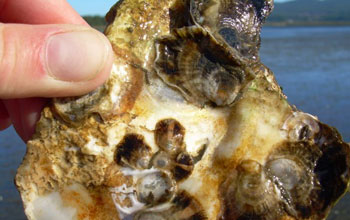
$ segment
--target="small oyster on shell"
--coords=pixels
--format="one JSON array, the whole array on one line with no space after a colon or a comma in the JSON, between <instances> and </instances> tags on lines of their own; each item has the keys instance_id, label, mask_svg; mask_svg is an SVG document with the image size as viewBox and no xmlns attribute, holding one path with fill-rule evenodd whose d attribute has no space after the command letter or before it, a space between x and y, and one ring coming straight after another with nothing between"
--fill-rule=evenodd
<instances>
[{"instance_id":1,"label":"small oyster on shell","mask_svg":"<svg viewBox=\"0 0 350 220\"><path fill-rule=\"evenodd\" d=\"M28 142L26 155L16 177L16 183L21 195L27 217L32 220L93 219L175 220L204 219L316 220L325 219L337 200L347 191L349 183L350 154L349 145L343 142L337 130L322 123L315 117L300 111L288 104L271 71L261 63L258 55L261 25L273 8L273 0L124 0L117 3L107 15L108 26L105 33L113 45L116 56L112 72L108 81L98 89L84 96L54 100L52 104L44 109L33 139Z\"/></svg>"}]
</instances>

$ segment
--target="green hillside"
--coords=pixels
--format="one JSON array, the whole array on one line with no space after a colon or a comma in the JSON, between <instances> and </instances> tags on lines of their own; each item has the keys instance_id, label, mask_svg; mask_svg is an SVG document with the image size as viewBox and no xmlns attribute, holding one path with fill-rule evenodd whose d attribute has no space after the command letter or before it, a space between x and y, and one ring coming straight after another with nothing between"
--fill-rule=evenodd
<instances>
[{"instance_id":1,"label":"green hillside","mask_svg":"<svg viewBox=\"0 0 350 220\"><path fill-rule=\"evenodd\" d=\"M85 20L86 21L91 25L94 26L102 26L106 24L105 18L102 16L83 16L83 17Z\"/></svg>"},{"instance_id":2,"label":"green hillside","mask_svg":"<svg viewBox=\"0 0 350 220\"><path fill-rule=\"evenodd\" d=\"M290 2L280 3L275 3L275 7L273 12L268 19L267 23L271 25L325 25L343 24L350 25L350 0L295 0ZM84 19L91 25L95 27L100 30L104 29L106 23L104 17L100 16L84 16Z\"/></svg>"},{"instance_id":3,"label":"green hillside","mask_svg":"<svg viewBox=\"0 0 350 220\"><path fill-rule=\"evenodd\" d=\"M275 8L272 14L268 19L269 22L332 22L350 22L350 0L296 0L291 2L281 3L275 3Z\"/></svg>"}]
</instances>

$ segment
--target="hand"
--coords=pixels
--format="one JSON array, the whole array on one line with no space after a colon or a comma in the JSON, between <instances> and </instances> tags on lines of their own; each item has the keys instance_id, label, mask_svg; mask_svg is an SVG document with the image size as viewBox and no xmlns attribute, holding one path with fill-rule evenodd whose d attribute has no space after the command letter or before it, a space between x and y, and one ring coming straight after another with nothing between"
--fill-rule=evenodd
<instances>
[{"instance_id":1,"label":"hand","mask_svg":"<svg viewBox=\"0 0 350 220\"><path fill-rule=\"evenodd\" d=\"M113 56L111 47L107 39L100 33L89 26L65 0L0 0L0 23L0 44L0 131L13 124L17 132L25 142L29 140L34 132L36 122L39 118L41 111L49 97L75 96L84 94L94 89L103 83L109 75L112 64Z\"/></svg>"}]
</instances>

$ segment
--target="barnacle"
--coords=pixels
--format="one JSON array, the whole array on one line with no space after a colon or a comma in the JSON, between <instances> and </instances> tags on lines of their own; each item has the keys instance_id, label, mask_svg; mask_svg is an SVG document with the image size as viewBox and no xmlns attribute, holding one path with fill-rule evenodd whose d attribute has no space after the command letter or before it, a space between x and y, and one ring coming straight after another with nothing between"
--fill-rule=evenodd
<instances>
[{"instance_id":1,"label":"barnacle","mask_svg":"<svg viewBox=\"0 0 350 220\"><path fill-rule=\"evenodd\" d=\"M153 173L149 174L138 180L136 190L137 188L137 196L139 201L148 204L153 204L151 205L159 204L163 203L169 200L172 196L174 189L174 184L170 177L164 173L160 172L155 172L157 173Z\"/></svg>"},{"instance_id":2,"label":"barnacle","mask_svg":"<svg viewBox=\"0 0 350 220\"><path fill-rule=\"evenodd\" d=\"M227 179L221 190L222 196L224 198L223 202L223 214L220 219L267 219L265 220L277 219L281 217L283 213L281 207L278 189L265 173L262 165L255 161L251 160L246 160L241 162L233 173L236 174Z\"/></svg>"},{"instance_id":3,"label":"barnacle","mask_svg":"<svg viewBox=\"0 0 350 220\"><path fill-rule=\"evenodd\" d=\"M185 133L185 130L180 123L173 119L166 119L161 121L156 124L155 133L155 141L158 146L162 149L171 154L178 153L183 147L183 141Z\"/></svg>"},{"instance_id":4,"label":"barnacle","mask_svg":"<svg viewBox=\"0 0 350 220\"><path fill-rule=\"evenodd\" d=\"M315 137L318 132L319 134L320 127L317 118L311 115L301 112L295 112L290 116L288 118L282 128L282 129L286 131L289 139L296 141L301 140L299 141L306 140L311 140Z\"/></svg>"},{"instance_id":5,"label":"barnacle","mask_svg":"<svg viewBox=\"0 0 350 220\"><path fill-rule=\"evenodd\" d=\"M273 0L120 0L107 15L108 26L105 31L116 54L111 76L103 86L85 96L57 99L44 109L33 138L28 142L26 155L16 177L16 184L20 192L28 218L57 220L68 219L166 220L213 219L246 220L250 219L273 220L318 220L325 219L333 206L348 189L350 178L350 149L336 129L322 123L315 117L297 110L295 106L290 106L275 79L271 70L261 63L258 55L261 25L273 8Z\"/></svg>"},{"instance_id":6,"label":"barnacle","mask_svg":"<svg viewBox=\"0 0 350 220\"><path fill-rule=\"evenodd\" d=\"M230 46L238 51L242 55L251 59L258 59L258 50L260 46L260 34L261 26L266 17L269 15L273 7L273 0L249 0L245 1L241 0L240 1L234 0L190 0L190 10L194 23L202 26L209 30L215 37L225 42Z\"/></svg>"},{"instance_id":7,"label":"barnacle","mask_svg":"<svg viewBox=\"0 0 350 220\"><path fill-rule=\"evenodd\" d=\"M316 192L319 188L319 183L313 170L314 170L318 160L321 155L321 151L315 146L309 145L303 142L298 142L296 143L285 143L285 145L275 149L273 153L269 157L269 159L265 167L267 173L279 189L281 193L281 202L286 203L286 210L289 214L298 219L308 218L312 215L316 214L312 208L314 204L318 202L318 200L315 196Z\"/></svg>"},{"instance_id":8,"label":"barnacle","mask_svg":"<svg viewBox=\"0 0 350 220\"><path fill-rule=\"evenodd\" d=\"M174 30L171 36L157 40L156 44L157 56L155 62L155 67L158 74L163 80L171 86L180 90L187 100L195 103L201 106L205 104L214 104L218 106L223 106L232 104L239 96L241 89L255 76L252 72L243 62L241 57L235 55L233 51L225 45L218 42L210 34L200 27L186 27Z\"/></svg>"}]
</instances>

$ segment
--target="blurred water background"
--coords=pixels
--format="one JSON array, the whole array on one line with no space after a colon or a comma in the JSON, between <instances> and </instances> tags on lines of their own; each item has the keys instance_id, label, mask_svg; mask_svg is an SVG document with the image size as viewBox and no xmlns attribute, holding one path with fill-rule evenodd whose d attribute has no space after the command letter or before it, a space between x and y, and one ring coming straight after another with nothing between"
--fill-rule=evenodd
<instances>
[{"instance_id":1,"label":"blurred water background","mask_svg":"<svg viewBox=\"0 0 350 220\"><path fill-rule=\"evenodd\" d=\"M262 35L261 60L275 73L277 80L282 87L290 103L296 105L299 109L317 116L321 121L338 128L344 139L350 143L350 27L264 27ZM13 181L16 170L20 163L25 152L25 145L17 136L11 127L5 131L0 133L0 219L19 220L25 219L22 206L19 195L14 185ZM328 220L350 220L350 195L346 195L337 205L333 210Z\"/></svg>"}]
</instances>

